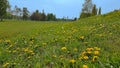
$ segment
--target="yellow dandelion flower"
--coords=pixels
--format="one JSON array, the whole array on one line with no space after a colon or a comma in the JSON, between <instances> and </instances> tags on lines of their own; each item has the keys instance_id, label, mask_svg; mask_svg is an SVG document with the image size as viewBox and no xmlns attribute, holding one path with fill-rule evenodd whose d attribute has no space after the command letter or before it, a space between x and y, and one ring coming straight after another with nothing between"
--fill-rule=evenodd
<instances>
[{"instance_id":1,"label":"yellow dandelion flower","mask_svg":"<svg viewBox=\"0 0 120 68\"><path fill-rule=\"evenodd\" d=\"M28 50L29 53L33 53L33 51L32 50Z\"/></svg>"},{"instance_id":2,"label":"yellow dandelion flower","mask_svg":"<svg viewBox=\"0 0 120 68\"><path fill-rule=\"evenodd\" d=\"M73 59L72 58L69 62L71 63L75 63L77 61Z\"/></svg>"},{"instance_id":3,"label":"yellow dandelion flower","mask_svg":"<svg viewBox=\"0 0 120 68\"><path fill-rule=\"evenodd\" d=\"M23 48L24 51L27 52L29 51L28 48Z\"/></svg>"},{"instance_id":4,"label":"yellow dandelion flower","mask_svg":"<svg viewBox=\"0 0 120 68\"><path fill-rule=\"evenodd\" d=\"M11 44L11 41L9 40L5 40L5 43L10 44Z\"/></svg>"},{"instance_id":5,"label":"yellow dandelion flower","mask_svg":"<svg viewBox=\"0 0 120 68\"><path fill-rule=\"evenodd\" d=\"M83 59L88 60L89 57L88 56L84 56Z\"/></svg>"},{"instance_id":6,"label":"yellow dandelion flower","mask_svg":"<svg viewBox=\"0 0 120 68\"><path fill-rule=\"evenodd\" d=\"M84 39L84 36L80 36L80 39Z\"/></svg>"},{"instance_id":7,"label":"yellow dandelion flower","mask_svg":"<svg viewBox=\"0 0 120 68\"><path fill-rule=\"evenodd\" d=\"M87 53L84 51L80 54L85 55Z\"/></svg>"},{"instance_id":8,"label":"yellow dandelion flower","mask_svg":"<svg viewBox=\"0 0 120 68\"><path fill-rule=\"evenodd\" d=\"M92 54L92 51L87 51L88 54Z\"/></svg>"},{"instance_id":9,"label":"yellow dandelion flower","mask_svg":"<svg viewBox=\"0 0 120 68\"><path fill-rule=\"evenodd\" d=\"M100 50L100 48L96 47L93 48L98 51Z\"/></svg>"},{"instance_id":10,"label":"yellow dandelion flower","mask_svg":"<svg viewBox=\"0 0 120 68\"><path fill-rule=\"evenodd\" d=\"M92 60L93 62L97 60L98 58L98 56L93 56Z\"/></svg>"},{"instance_id":11,"label":"yellow dandelion flower","mask_svg":"<svg viewBox=\"0 0 120 68\"><path fill-rule=\"evenodd\" d=\"M99 51L94 51L94 55L99 55Z\"/></svg>"},{"instance_id":12,"label":"yellow dandelion flower","mask_svg":"<svg viewBox=\"0 0 120 68\"><path fill-rule=\"evenodd\" d=\"M74 47L73 51L77 51L79 49L75 48Z\"/></svg>"},{"instance_id":13,"label":"yellow dandelion flower","mask_svg":"<svg viewBox=\"0 0 120 68\"><path fill-rule=\"evenodd\" d=\"M67 48L65 47L60 48L63 50L67 50Z\"/></svg>"},{"instance_id":14,"label":"yellow dandelion flower","mask_svg":"<svg viewBox=\"0 0 120 68\"><path fill-rule=\"evenodd\" d=\"M88 48L85 50L90 51L95 50L92 48Z\"/></svg>"},{"instance_id":15,"label":"yellow dandelion flower","mask_svg":"<svg viewBox=\"0 0 120 68\"><path fill-rule=\"evenodd\" d=\"M83 65L83 68L88 68L88 66L87 65Z\"/></svg>"},{"instance_id":16,"label":"yellow dandelion flower","mask_svg":"<svg viewBox=\"0 0 120 68\"><path fill-rule=\"evenodd\" d=\"M4 64L3 67L7 67L10 63L9 64L8 62Z\"/></svg>"}]
</instances>

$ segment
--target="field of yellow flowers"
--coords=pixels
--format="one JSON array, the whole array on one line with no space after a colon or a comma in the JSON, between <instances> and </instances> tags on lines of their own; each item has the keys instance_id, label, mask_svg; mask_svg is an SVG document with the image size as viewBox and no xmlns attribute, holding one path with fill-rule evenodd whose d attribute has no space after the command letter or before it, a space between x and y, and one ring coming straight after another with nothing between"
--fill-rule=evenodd
<instances>
[{"instance_id":1,"label":"field of yellow flowers","mask_svg":"<svg viewBox=\"0 0 120 68\"><path fill-rule=\"evenodd\" d=\"M0 68L120 68L120 21L118 17L108 18L109 17L105 15L103 16L93 17L79 20L74 22L47 22L26 21L8 21L0 22Z\"/></svg>"}]
</instances>

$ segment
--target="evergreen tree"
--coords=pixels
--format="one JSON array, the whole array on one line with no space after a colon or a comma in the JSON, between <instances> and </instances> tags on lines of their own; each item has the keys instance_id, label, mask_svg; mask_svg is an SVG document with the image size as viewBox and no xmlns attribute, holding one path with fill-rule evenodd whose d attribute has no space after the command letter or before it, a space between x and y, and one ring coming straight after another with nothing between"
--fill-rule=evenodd
<instances>
[{"instance_id":1,"label":"evergreen tree","mask_svg":"<svg viewBox=\"0 0 120 68\"><path fill-rule=\"evenodd\" d=\"M48 13L46 17L46 20L49 21L55 21L56 20L56 16L52 13Z\"/></svg>"},{"instance_id":2,"label":"evergreen tree","mask_svg":"<svg viewBox=\"0 0 120 68\"><path fill-rule=\"evenodd\" d=\"M31 15L30 19L31 17L31 21L32 20L40 21L40 15L39 10L37 10Z\"/></svg>"},{"instance_id":3,"label":"evergreen tree","mask_svg":"<svg viewBox=\"0 0 120 68\"><path fill-rule=\"evenodd\" d=\"M101 8L100 6L98 13L98 15L101 15Z\"/></svg>"},{"instance_id":4,"label":"evergreen tree","mask_svg":"<svg viewBox=\"0 0 120 68\"><path fill-rule=\"evenodd\" d=\"M23 17L22 15L23 20L24 20L28 19L29 15L28 12L29 14L29 12L25 6L23 9Z\"/></svg>"},{"instance_id":5,"label":"evergreen tree","mask_svg":"<svg viewBox=\"0 0 120 68\"><path fill-rule=\"evenodd\" d=\"M5 17L8 6L9 8L9 4L8 0L0 0L0 18L2 22L3 17Z\"/></svg>"},{"instance_id":6,"label":"evergreen tree","mask_svg":"<svg viewBox=\"0 0 120 68\"><path fill-rule=\"evenodd\" d=\"M92 9L92 16L98 15L97 14L97 9L95 3Z\"/></svg>"},{"instance_id":7,"label":"evergreen tree","mask_svg":"<svg viewBox=\"0 0 120 68\"><path fill-rule=\"evenodd\" d=\"M46 20L46 16L44 12L44 9L40 15L41 19L41 21L45 21Z\"/></svg>"}]
</instances>

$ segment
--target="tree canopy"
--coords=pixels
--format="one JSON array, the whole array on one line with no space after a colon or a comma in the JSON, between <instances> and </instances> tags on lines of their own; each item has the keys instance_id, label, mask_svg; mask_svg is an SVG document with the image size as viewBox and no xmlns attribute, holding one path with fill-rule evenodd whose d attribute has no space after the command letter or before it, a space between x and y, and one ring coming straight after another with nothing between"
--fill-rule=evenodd
<instances>
[{"instance_id":1,"label":"tree canopy","mask_svg":"<svg viewBox=\"0 0 120 68\"><path fill-rule=\"evenodd\" d=\"M9 8L9 4L8 0L0 0L0 16L1 22L6 13L8 6Z\"/></svg>"}]
</instances>

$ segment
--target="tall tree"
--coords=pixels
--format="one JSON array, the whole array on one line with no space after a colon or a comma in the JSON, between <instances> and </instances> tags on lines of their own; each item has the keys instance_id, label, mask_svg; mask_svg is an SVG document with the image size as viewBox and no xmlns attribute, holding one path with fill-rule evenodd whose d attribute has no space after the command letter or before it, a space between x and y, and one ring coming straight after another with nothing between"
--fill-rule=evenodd
<instances>
[{"instance_id":1,"label":"tall tree","mask_svg":"<svg viewBox=\"0 0 120 68\"><path fill-rule=\"evenodd\" d=\"M93 3L92 5L92 0L85 0L85 3L83 5L82 12L85 13L91 13L92 11Z\"/></svg>"},{"instance_id":2,"label":"tall tree","mask_svg":"<svg viewBox=\"0 0 120 68\"><path fill-rule=\"evenodd\" d=\"M29 15L29 12L25 6L23 9L23 17L22 15L23 20L24 20L28 19Z\"/></svg>"},{"instance_id":3,"label":"tall tree","mask_svg":"<svg viewBox=\"0 0 120 68\"><path fill-rule=\"evenodd\" d=\"M14 10L15 11L13 11L16 18L19 19L21 16L22 12L21 8L20 8L16 5L15 4Z\"/></svg>"},{"instance_id":4,"label":"tall tree","mask_svg":"<svg viewBox=\"0 0 120 68\"><path fill-rule=\"evenodd\" d=\"M100 6L98 13L98 15L101 15L101 8Z\"/></svg>"},{"instance_id":5,"label":"tall tree","mask_svg":"<svg viewBox=\"0 0 120 68\"><path fill-rule=\"evenodd\" d=\"M84 18L92 16L91 15L93 6L92 1L93 0L85 0L84 4L81 6L83 6L82 11L80 17L80 18Z\"/></svg>"},{"instance_id":6,"label":"tall tree","mask_svg":"<svg viewBox=\"0 0 120 68\"><path fill-rule=\"evenodd\" d=\"M42 10L42 12L40 16L41 17L41 21L45 21L46 20L46 16L44 10Z\"/></svg>"},{"instance_id":7,"label":"tall tree","mask_svg":"<svg viewBox=\"0 0 120 68\"><path fill-rule=\"evenodd\" d=\"M92 16L98 15L97 14L97 9L95 3L92 9Z\"/></svg>"},{"instance_id":8,"label":"tall tree","mask_svg":"<svg viewBox=\"0 0 120 68\"><path fill-rule=\"evenodd\" d=\"M46 20L49 21L55 21L56 20L56 16L54 15L52 14L54 13L48 13L46 17Z\"/></svg>"},{"instance_id":9,"label":"tall tree","mask_svg":"<svg viewBox=\"0 0 120 68\"><path fill-rule=\"evenodd\" d=\"M1 22L3 18L6 14L7 8L9 7L9 3L8 0L0 0L0 16Z\"/></svg>"},{"instance_id":10,"label":"tall tree","mask_svg":"<svg viewBox=\"0 0 120 68\"><path fill-rule=\"evenodd\" d=\"M37 10L33 13L32 14L30 17L31 20L34 20L39 21L40 19L40 15L39 10Z\"/></svg>"}]
</instances>

